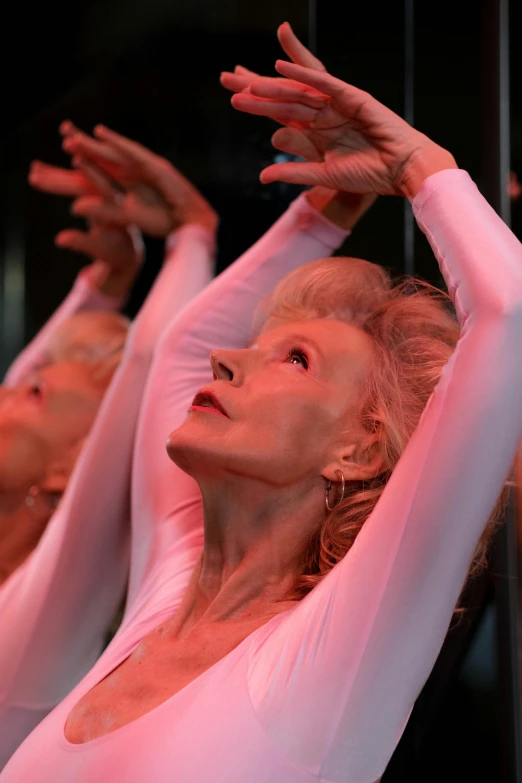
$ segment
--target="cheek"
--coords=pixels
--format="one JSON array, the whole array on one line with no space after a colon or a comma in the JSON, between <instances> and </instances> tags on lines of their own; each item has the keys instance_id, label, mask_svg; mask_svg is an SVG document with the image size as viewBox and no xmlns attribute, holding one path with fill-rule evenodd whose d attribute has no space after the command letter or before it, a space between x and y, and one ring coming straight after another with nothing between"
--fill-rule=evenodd
<instances>
[{"instance_id":1,"label":"cheek","mask_svg":"<svg viewBox=\"0 0 522 783\"><path fill-rule=\"evenodd\" d=\"M238 441L271 455L274 460L300 461L304 465L322 461L330 443L333 430L337 428L338 412L329 393L324 387L311 381L292 376L292 370L272 374L262 383L252 384L251 389L246 388L245 405L241 407L243 415L238 428Z\"/></svg>"},{"instance_id":2,"label":"cheek","mask_svg":"<svg viewBox=\"0 0 522 783\"><path fill-rule=\"evenodd\" d=\"M2 487L12 478L14 482L22 476L42 473L48 457L48 449L44 441L33 432L22 426L14 423L10 426L0 425L0 475Z\"/></svg>"}]
</instances>

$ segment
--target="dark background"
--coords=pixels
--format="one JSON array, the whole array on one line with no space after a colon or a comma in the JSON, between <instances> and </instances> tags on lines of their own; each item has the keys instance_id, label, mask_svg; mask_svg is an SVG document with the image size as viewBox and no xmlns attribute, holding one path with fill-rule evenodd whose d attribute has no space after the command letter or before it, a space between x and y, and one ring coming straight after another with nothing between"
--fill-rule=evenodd
<instances>
[{"instance_id":1,"label":"dark background","mask_svg":"<svg viewBox=\"0 0 522 783\"><path fill-rule=\"evenodd\" d=\"M280 53L274 31L286 18L334 74L369 91L399 113L404 113L409 89L413 91L415 125L451 151L482 187L488 164L489 85L493 77L485 51L492 28L491 2L450 0L416 3L412 36L406 35L409 0L341 3L330 0L220 0L87 0L77 4L55 0L38 4L22 0L4 9L2 60L4 110L0 141L2 176L0 223L0 371L46 320L65 295L84 260L54 247L53 238L60 229L82 223L70 217L68 201L31 191L26 182L29 163L35 158L57 164L67 164L56 128L67 117L88 131L99 121L169 157L208 197L221 216L218 267L222 270L263 233L296 194L295 188L279 184L260 186L258 172L275 157L269 141L273 128L269 121L236 113L229 105L229 94L219 86L219 73L239 63L268 75ZM452 664L435 707L415 718L427 731L408 735L385 780L457 783L514 780L505 776L502 757L506 753L495 647L495 609L491 604L487 613L470 611L470 624L480 630L466 635L455 661L464 656L464 666ZM401 200L382 197L342 250L401 271L409 270L440 285L439 269L423 236L415 228L413 253L407 238L412 219ZM511 3L512 163L522 181L522 61L520 39L522 3ZM147 240L148 262L126 310L134 314L161 262L161 243ZM490 579L479 589L476 607L493 588ZM520 201L513 208L514 228L521 231Z\"/></svg>"}]
</instances>

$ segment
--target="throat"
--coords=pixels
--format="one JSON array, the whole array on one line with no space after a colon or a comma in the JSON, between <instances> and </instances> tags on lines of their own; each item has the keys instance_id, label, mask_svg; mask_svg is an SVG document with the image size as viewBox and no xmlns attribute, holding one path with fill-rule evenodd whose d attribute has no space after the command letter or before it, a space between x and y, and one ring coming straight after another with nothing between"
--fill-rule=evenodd
<instances>
[{"instance_id":1,"label":"throat","mask_svg":"<svg viewBox=\"0 0 522 783\"><path fill-rule=\"evenodd\" d=\"M37 545L45 529L46 525L44 521L33 518L24 502L19 508L9 513L0 513L0 584L3 584L16 569L21 566Z\"/></svg>"}]
</instances>

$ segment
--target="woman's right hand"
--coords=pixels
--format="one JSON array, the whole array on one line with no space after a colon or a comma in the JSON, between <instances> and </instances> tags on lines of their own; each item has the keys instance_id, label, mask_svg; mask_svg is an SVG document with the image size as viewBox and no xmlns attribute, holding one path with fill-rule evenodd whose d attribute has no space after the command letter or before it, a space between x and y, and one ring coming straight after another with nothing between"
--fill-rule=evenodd
<instances>
[{"instance_id":1,"label":"woman's right hand","mask_svg":"<svg viewBox=\"0 0 522 783\"><path fill-rule=\"evenodd\" d=\"M250 84L249 93L240 93L232 97L234 107L246 112L271 117L288 126L288 120L299 121L301 128L284 127L273 135L275 148L307 158L309 162L283 163L270 166L261 173L262 182L282 181L300 184L321 186L358 193L398 194L413 199L425 178L440 170L457 167L452 155L406 123L403 119L368 94L324 72L279 60L275 66L279 73L292 81L286 84L280 81L261 79ZM310 86L316 91L311 99L309 93Z\"/></svg>"}]
</instances>

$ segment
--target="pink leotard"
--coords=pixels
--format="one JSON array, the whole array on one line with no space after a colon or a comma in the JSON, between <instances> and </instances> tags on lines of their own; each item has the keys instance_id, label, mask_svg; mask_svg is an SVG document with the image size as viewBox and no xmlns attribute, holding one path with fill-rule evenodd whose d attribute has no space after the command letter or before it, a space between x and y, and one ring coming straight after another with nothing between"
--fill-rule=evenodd
<instances>
[{"instance_id":1,"label":"pink leotard","mask_svg":"<svg viewBox=\"0 0 522 783\"><path fill-rule=\"evenodd\" d=\"M196 483L169 462L164 450L165 436L182 421L195 391L209 380L208 354L212 347L243 347L249 342L252 312L258 302L284 274L307 257L285 257L285 231L292 236L294 222L304 222L294 249L324 240L329 228L299 200L279 222L280 242L269 256L252 250L205 289L166 331L156 352L140 412L133 457L131 598L121 630L90 672L19 748L0 777L2 783L88 783L92 781L124 783L309 783L374 783L383 772L442 643L477 542L512 463L522 433L522 364L519 357L522 334L522 246L481 196L465 171L448 170L427 178L413 204L416 219L430 241L454 301L462 329L459 343L386 489L349 553L302 602L260 627L220 661L158 707L121 728L83 744L70 744L63 735L66 718L79 699L123 661L148 633L175 613L202 545L201 503Z\"/></svg>"}]
</instances>

